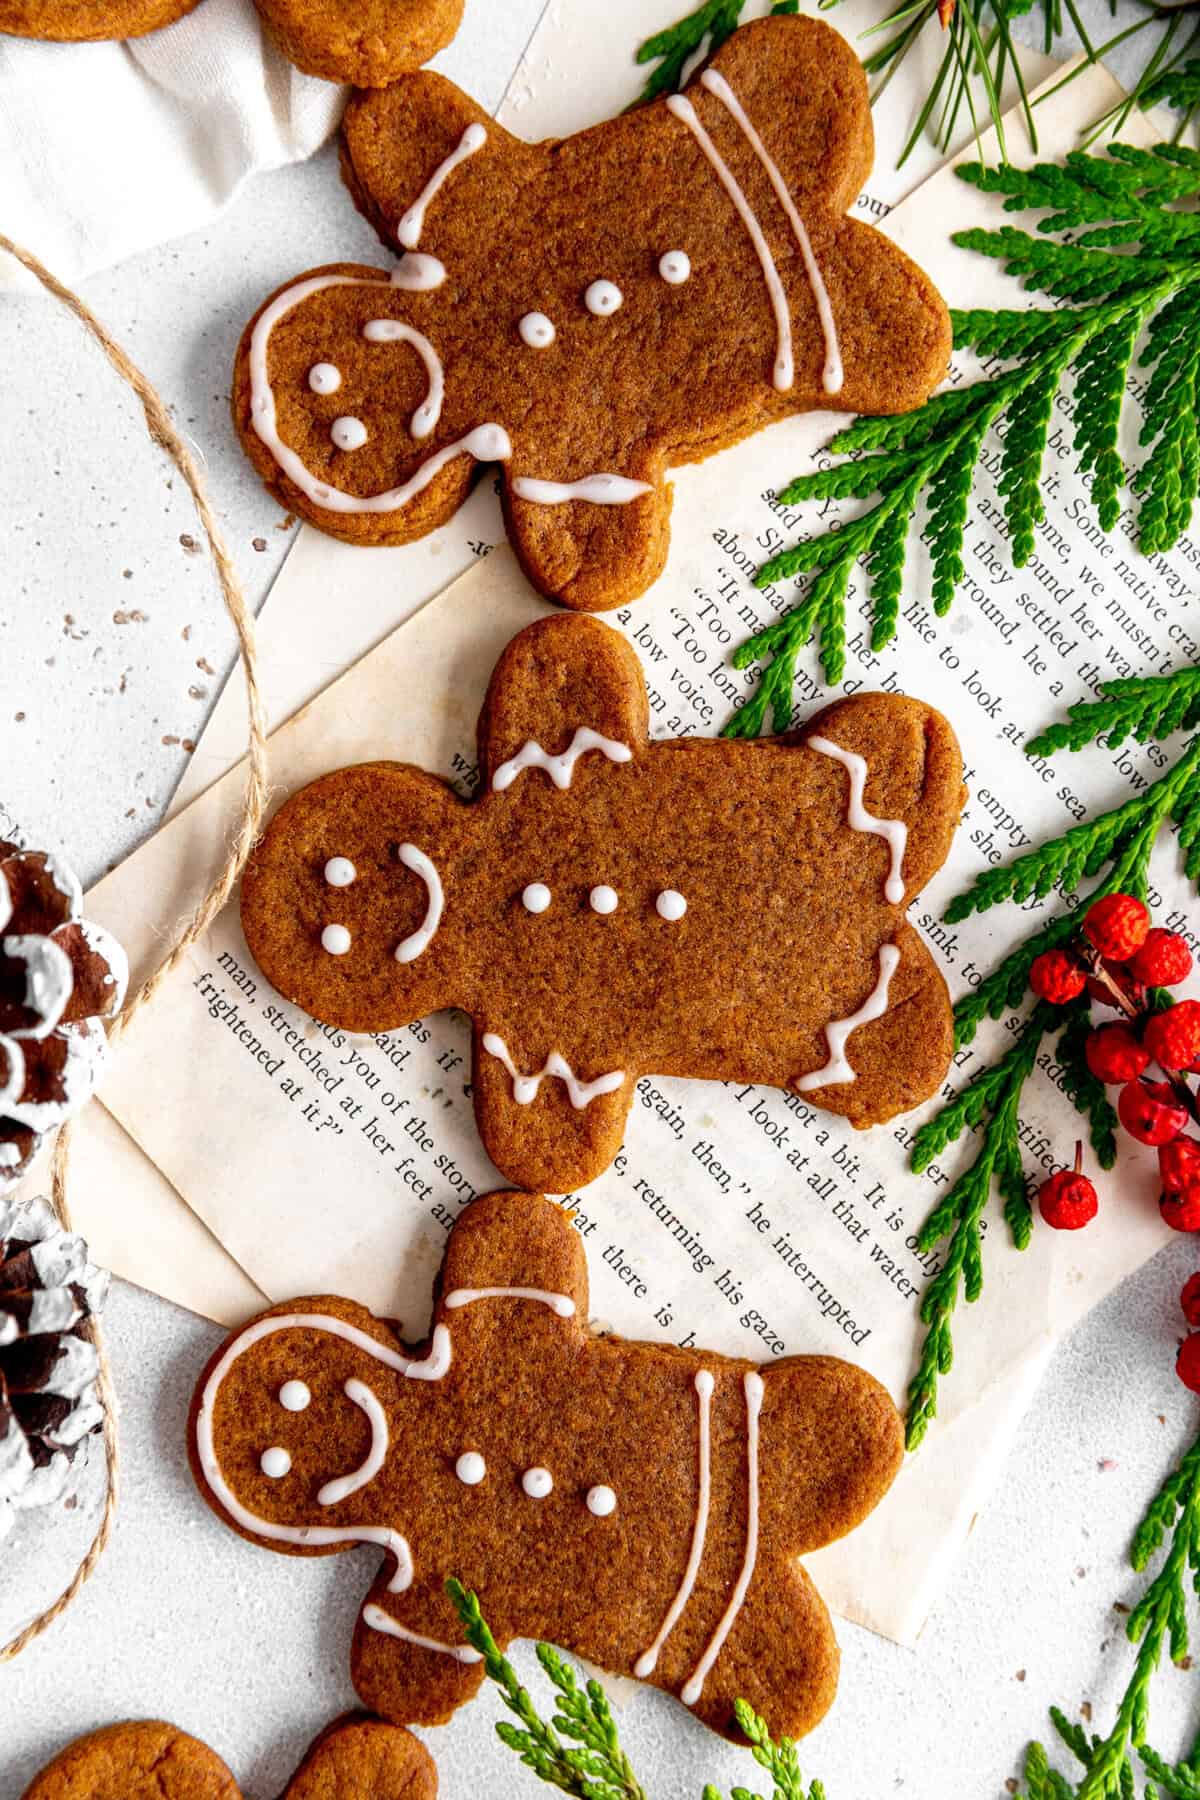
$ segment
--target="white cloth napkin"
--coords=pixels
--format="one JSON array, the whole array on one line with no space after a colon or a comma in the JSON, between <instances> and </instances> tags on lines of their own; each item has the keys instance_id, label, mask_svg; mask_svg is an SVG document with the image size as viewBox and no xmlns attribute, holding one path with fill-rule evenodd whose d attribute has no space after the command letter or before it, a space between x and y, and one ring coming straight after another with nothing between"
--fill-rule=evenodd
<instances>
[{"instance_id":1,"label":"white cloth napkin","mask_svg":"<svg viewBox=\"0 0 1200 1800\"><path fill-rule=\"evenodd\" d=\"M308 157L332 134L340 117L346 90L298 73L267 40L251 0L202 0L192 12L169 27L126 43L50 44L0 35L0 231L32 250L67 283L205 224L233 198L246 176ZM12 259L0 256L0 288L27 280Z\"/></svg>"}]
</instances>

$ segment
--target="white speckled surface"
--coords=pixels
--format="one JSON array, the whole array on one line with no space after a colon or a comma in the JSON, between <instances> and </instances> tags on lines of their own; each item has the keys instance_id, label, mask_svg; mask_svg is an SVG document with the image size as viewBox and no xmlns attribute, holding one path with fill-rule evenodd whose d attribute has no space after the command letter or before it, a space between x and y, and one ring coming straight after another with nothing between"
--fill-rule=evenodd
<instances>
[{"instance_id":1,"label":"white speckled surface","mask_svg":"<svg viewBox=\"0 0 1200 1800\"><path fill-rule=\"evenodd\" d=\"M132 405L69 318L35 299L0 302L0 797L34 833L59 838L89 881L133 848L153 826L178 776L233 652L190 505L148 443ZM804 1748L804 1768L825 1780L831 1800L876 1800L904 1789L927 1800L1001 1795L1029 1735L1044 1732L1049 1701L1106 1719L1129 1663L1114 1604L1138 1591L1122 1560L1139 1508L1196 1426L1196 1405L1173 1378L1178 1289L1197 1257L1183 1241L1117 1292L1062 1348L1017 1443L1006 1475L916 1653L843 1626L844 1679L837 1708ZM117 1717L164 1715L211 1741L256 1800L278 1794L310 1736L352 1701L345 1652L366 1577L367 1557L283 1563L234 1540L193 1494L183 1449L187 1398L218 1332L148 1296L118 1285L107 1320L124 1417L124 1501L115 1544L72 1614L0 1676L0 1797L11 1799L69 1737ZM228 374L236 335L259 297L295 267L373 252L374 238L341 193L332 152L306 166L261 179L213 228L87 283L86 296L169 398L207 460L215 499L253 600L265 594L291 538L233 443L227 417ZM703 1781L750 1782L748 1758L715 1742L661 1695L630 1689L620 1711L626 1743L653 1800L699 1795ZM29 1524L0 1560L0 1632L4 1635L66 1576L95 1516L96 1467L71 1518ZM449 1728L429 1734L448 1800L539 1791L492 1735L497 1708L486 1693ZM541 9L541 0L469 0L467 28L441 64L493 105ZM1172 1753L1184 1747L1191 1683L1168 1670L1157 1688L1154 1739ZM515 1658L536 1685L531 1653Z\"/></svg>"}]
</instances>

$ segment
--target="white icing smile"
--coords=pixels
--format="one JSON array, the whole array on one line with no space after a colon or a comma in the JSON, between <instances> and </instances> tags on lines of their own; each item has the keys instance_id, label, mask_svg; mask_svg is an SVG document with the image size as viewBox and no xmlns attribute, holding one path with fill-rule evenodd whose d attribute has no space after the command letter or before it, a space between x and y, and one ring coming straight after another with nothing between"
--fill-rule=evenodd
<instances>
[{"instance_id":1,"label":"white icing smile","mask_svg":"<svg viewBox=\"0 0 1200 1800\"><path fill-rule=\"evenodd\" d=\"M360 1381L353 1379L346 1381L344 1389L346 1396L365 1413L373 1436L368 1454L358 1469L328 1482L317 1493L318 1504L326 1507L338 1504L369 1484L383 1468L389 1445L389 1436L386 1415L382 1406L370 1388Z\"/></svg>"}]
</instances>

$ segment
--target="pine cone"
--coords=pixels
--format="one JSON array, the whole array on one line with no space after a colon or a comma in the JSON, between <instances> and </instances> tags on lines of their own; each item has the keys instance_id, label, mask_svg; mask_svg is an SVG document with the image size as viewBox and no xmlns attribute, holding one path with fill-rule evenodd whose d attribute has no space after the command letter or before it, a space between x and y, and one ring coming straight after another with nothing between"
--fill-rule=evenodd
<instances>
[{"instance_id":1,"label":"pine cone","mask_svg":"<svg viewBox=\"0 0 1200 1800\"><path fill-rule=\"evenodd\" d=\"M108 1290L109 1275L89 1263L83 1239L63 1231L49 1202L44 1197L20 1201L0 1198L0 1541L12 1527L16 1510L47 1504L60 1498L79 1445L102 1426L103 1412L96 1389L98 1358L94 1345L81 1331L84 1321L101 1309Z\"/></svg>"},{"instance_id":2,"label":"pine cone","mask_svg":"<svg viewBox=\"0 0 1200 1800\"><path fill-rule=\"evenodd\" d=\"M129 977L126 954L106 930L82 919L82 892L76 876L56 858L0 840L0 1195L9 1192L31 1163L44 1134L57 1128L86 1103L98 1079L108 1048L103 1021L119 1012Z\"/></svg>"}]
</instances>

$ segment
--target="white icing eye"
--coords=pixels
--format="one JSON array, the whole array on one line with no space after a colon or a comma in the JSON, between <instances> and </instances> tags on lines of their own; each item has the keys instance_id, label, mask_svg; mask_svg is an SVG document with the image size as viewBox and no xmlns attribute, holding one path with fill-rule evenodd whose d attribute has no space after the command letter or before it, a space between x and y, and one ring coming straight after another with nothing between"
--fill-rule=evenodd
<instances>
[{"instance_id":1,"label":"white icing eye","mask_svg":"<svg viewBox=\"0 0 1200 1800\"><path fill-rule=\"evenodd\" d=\"M592 910L598 914L606 916L614 913L619 904L619 898L616 892L612 887L605 885L598 885L591 890L589 896L589 903Z\"/></svg>"},{"instance_id":2,"label":"white icing eye","mask_svg":"<svg viewBox=\"0 0 1200 1800\"><path fill-rule=\"evenodd\" d=\"M346 452L358 450L366 444L369 435L366 427L360 419L348 415L340 417L334 421L330 429L330 437L336 447Z\"/></svg>"},{"instance_id":3,"label":"white icing eye","mask_svg":"<svg viewBox=\"0 0 1200 1800\"><path fill-rule=\"evenodd\" d=\"M484 1480L486 1473L486 1464L482 1455L473 1450L460 1455L455 1464L455 1472L458 1479L465 1485L472 1487L478 1485Z\"/></svg>"},{"instance_id":4,"label":"white icing eye","mask_svg":"<svg viewBox=\"0 0 1200 1800\"><path fill-rule=\"evenodd\" d=\"M518 329L520 337L527 347L541 349L549 347L556 339L556 327L545 313L535 311L524 315L519 322Z\"/></svg>"},{"instance_id":5,"label":"white icing eye","mask_svg":"<svg viewBox=\"0 0 1200 1800\"><path fill-rule=\"evenodd\" d=\"M551 891L544 883L536 882L526 886L521 894L522 903L526 910L535 915L543 913L549 908L552 898Z\"/></svg>"},{"instance_id":6,"label":"white icing eye","mask_svg":"<svg viewBox=\"0 0 1200 1800\"><path fill-rule=\"evenodd\" d=\"M606 1485L601 1484L591 1488L586 1495L586 1505L589 1512L597 1517L608 1517L616 1510L617 1498L613 1489Z\"/></svg>"},{"instance_id":7,"label":"white icing eye","mask_svg":"<svg viewBox=\"0 0 1200 1800\"><path fill-rule=\"evenodd\" d=\"M340 370L333 364L326 362L318 362L309 370L308 383L312 391L320 395L327 395L333 393L341 386L342 378Z\"/></svg>"},{"instance_id":8,"label":"white icing eye","mask_svg":"<svg viewBox=\"0 0 1200 1800\"><path fill-rule=\"evenodd\" d=\"M681 285L689 279L691 272L691 263L687 253L679 250L673 250L665 253L660 259L658 268L661 278L670 285Z\"/></svg>"},{"instance_id":9,"label":"white icing eye","mask_svg":"<svg viewBox=\"0 0 1200 1800\"><path fill-rule=\"evenodd\" d=\"M351 949L352 937L348 929L342 924L335 923L326 926L321 935L321 945L326 952L335 956L345 955Z\"/></svg>"},{"instance_id":10,"label":"white icing eye","mask_svg":"<svg viewBox=\"0 0 1200 1800\"><path fill-rule=\"evenodd\" d=\"M328 885L337 888L346 888L354 882L357 872L354 864L346 857L336 856L327 861L324 868L324 878Z\"/></svg>"},{"instance_id":11,"label":"white icing eye","mask_svg":"<svg viewBox=\"0 0 1200 1800\"><path fill-rule=\"evenodd\" d=\"M309 1387L302 1381L294 1379L286 1382L281 1386L278 1396L279 1402L289 1412L298 1413L307 1409L311 1402L312 1396Z\"/></svg>"},{"instance_id":12,"label":"white icing eye","mask_svg":"<svg viewBox=\"0 0 1200 1800\"><path fill-rule=\"evenodd\" d=\"M623 294L615 284L606 280L599 280L592 283L584 293L584 302L589 312L597 316L608 316L616 312L623 304Z\"/></svg>"},{"instance_id":13,"label":"white icing eye","mask_svg":"<svg viewBox=\"0 0 1200 1800\"><path fill-rule=\"evenodd\" d=\"M656 909L660 917L669 922L676 922L683 918L687 910L687 899L676 890L668 889L659 893L656 900Z\"/></svg>"},{"instance_id":14,"label":"white icing eye","mask_svg":"<svg viewBox=\"0 0 1200 1800\"><path fill-rule=\"evenodd\" d=\"M276 1446L265 1450L260 1459L260 1467L264 1475L272 1479L281 1479L289 1473L292 1466L291 1456L285 1448Z\"/></svg>"},{"instance_id":15,"label":"white icing eye","mask_svg":"<svg viewBox=\"0 0 1200 1800\"><path fill-rule=\"evenodd\" d=\"M522 1488L527 1496L539 1500L548 1496L553 1488L553 1479L549 1471L543 1467L535 1466L526 1470L522 1477Z\"/></svg>"}]
</instances>

